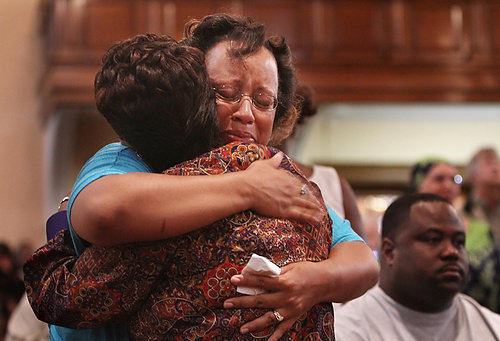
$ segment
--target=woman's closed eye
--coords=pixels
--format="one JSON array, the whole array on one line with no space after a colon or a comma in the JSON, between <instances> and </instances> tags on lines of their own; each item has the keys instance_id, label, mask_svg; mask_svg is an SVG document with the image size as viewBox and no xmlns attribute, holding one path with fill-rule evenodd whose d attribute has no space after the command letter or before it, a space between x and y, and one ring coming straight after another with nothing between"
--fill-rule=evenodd
<instances>
[{"instance_id":1,"label":"woman's closed eye","mask_svg":"<svg viewBox=\"0 0 500 341\"><path fill-rule=\"evenodd\" d=\"M272 96L272 95L261 92L258 93L252 97L253 102L258 106L263 108L264 109L272 108L273 110L275 107L275 101L277 101L276 97Z\"/></svg>"},{"instance_id":2,"label":"woman's closed eye","mask_svg":"<svg viewBox=\"0 0 500 341\"><path fill-rule=\"evenodd\" d=\"M226 85L222 85L222 86L213 88L216 93L220 99L237 102L240 100L241 95L241 91L234 87Z\"/></svg>"},{"instance_id":3,"label":"woman's closed eye","mask_svg":"<svg viewBox=\"0 0 500 341\"><path fill-rule=\"evenodd\" d=\"M249 98L253 106L260 110L268 111L273 110L277 107L278 102L276 97L263 91L258 91L251 95L242 93L240 89L229 85L214 86L213 89L216 94L216 98L224 102L232 104L239 103L244 96Z\"/></svg>"}]
</instances>

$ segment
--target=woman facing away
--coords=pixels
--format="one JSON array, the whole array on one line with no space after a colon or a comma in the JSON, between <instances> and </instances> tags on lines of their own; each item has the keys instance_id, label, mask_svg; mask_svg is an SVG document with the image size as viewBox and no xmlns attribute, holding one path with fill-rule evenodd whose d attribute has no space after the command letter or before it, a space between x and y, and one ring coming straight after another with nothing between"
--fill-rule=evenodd
<instances>
[{"instance_id":1,"label":"woman facing away","mask_svg":"<svg viewBox=\"0 0 500 341\"><path fill-rule=\"evenodd\" d=\"M69 205L69 215L72 228L78 236L93 244L108 245L161 239L178 236L206 225L231 214L251 208L263 214L313 221L311 217L318 214L300 195L301 182L290 176L278 186L289 192L291 187L296 191L300 204L290 204L283 206L248 200L248 195L259 187L245 181L248 188L241 191L234 189L236 174L260 174L253 165L248 170L211 177L176 177L141 173L111 174L94 179L73 192ZM264 27L250 20L223 15L213 15L190 27L187 43L205 52L208 76L216 94L217 112L219 127L225 142L233 141L266 144L286 131L286 123L294 121L292 104L294 77L288 48L282 39L264 39ZM318 302L349 300L363 293L376 281L377 267L369 248L354 239L347 232L346 240L338 239L324 261L302 261L285 265L280 276L273 278L251 275L237 275L230 278L233 284L262 288L271 292L251 297L231 297L222 304L228 309L259 307L272 309L256 319L235 326L244 334L257 331L279 322L271 337L276 339L292 327L299 318ZM272 167L259 166L262 170L282 176ZM279 191L275 198L284 197L291 203L298 202ZM258 193L263 197L277 189L266 188ZM87 250L104 250L94 246ZM77 262L84 262L86 257L80 257ZM256 42L248 38L258 36Z\"/></svg>"}]
</instances>

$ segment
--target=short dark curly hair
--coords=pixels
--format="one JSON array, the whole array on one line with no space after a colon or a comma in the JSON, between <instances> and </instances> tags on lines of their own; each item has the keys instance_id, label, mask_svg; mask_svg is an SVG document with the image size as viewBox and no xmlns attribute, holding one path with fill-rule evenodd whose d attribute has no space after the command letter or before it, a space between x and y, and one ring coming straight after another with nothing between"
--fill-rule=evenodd
<instances>
[{"instance_id":1,"label":"short dark curly hair","mask_svg":"<svg viewBox=\"0 0 500 341\"><path fill-rule=\"evenodd\" d=\"M95 78L95 93L97 109L104 116L121 139L127 143L156 172L162 171L178 163L195 157L219 145L219 136L216 112L215 95L210 87L204 60L204 53L196 48L180 44L171 37L152 34L144 34L119 42L111 47L102 58L102 66Z\"/></svg>"},{"instance_id":2,"label":"short dark curly hair","mask_svg":"<svg viewBox=\"0 0 500 341\"><path fill-rule=\"evenodd\" d=\"M200 20L192 20L186 24L184 32L185 37L183 43L198 48L206 53L218 43L228 40L238 42L229 52L235 57L248 55L257 51L262 47L267 48L276 59L278 71L278 105L275 116L270 144L277 145L291 134L298 115L294 105L294 96L296 84L296 78L290 49L284 38L276 36L266 37L265 26L248 17L243 17L225 14L215 14L207 16Z\"/></svg>"}]
</instances>

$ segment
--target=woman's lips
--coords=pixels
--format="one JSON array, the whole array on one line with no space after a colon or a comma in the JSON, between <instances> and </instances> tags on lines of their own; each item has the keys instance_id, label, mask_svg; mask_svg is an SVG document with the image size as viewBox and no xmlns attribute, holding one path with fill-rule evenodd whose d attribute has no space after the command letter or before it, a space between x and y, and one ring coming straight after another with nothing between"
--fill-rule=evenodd
<instances>
[{"instance_id":1,"label":"woman's lips","mask_svg":"<svg viewBox=\"0 0 500 341\"><path fill-rule=\"evenodd\" d=\"M237 131L225 131L224 133L225 139L227 143L235 141L245 142L249 143L253 143L255 142L255 138L250 134L245 132Z\"/></svg>"}]
</instances>

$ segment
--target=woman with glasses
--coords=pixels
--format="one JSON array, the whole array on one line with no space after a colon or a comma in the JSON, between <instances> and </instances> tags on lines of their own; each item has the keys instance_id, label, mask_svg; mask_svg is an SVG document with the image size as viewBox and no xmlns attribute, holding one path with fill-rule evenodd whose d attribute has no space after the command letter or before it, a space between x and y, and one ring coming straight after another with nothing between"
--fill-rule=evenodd
<instances>
[{"instance_id":1,"label":"woman with glasses","mask_svg":"<svg viewBox=\"0 0 500 341\"><path fill-rule=\"evenodd\" d=\"M264 38L266 28L249 18L242 18L225 15L210 15L199 21L194 21L185 25L186 43L205 51L205 59L210 82L216 93L217 113L219 120L219 128L224 142L239 141L277 145L290 135L297 118L297 113L294 106L295 94L295 77L290 51L284 39L280 37ZM279 323L272 339L277 339L287 330L315 303L328 301L343 302L363 293L374 284L373 276L377 271L377 267L370 267L372 258L370 249L366 245L348 237L345 243L334 244L327 261L316 263L305 262L290 264L284 267L281 276L276 278L265 278L261 276L244 275L236 276L231 280L233 284L264 288L272 293L253 296L245 296L228 299L225 304L228 308L242 307L271 309L265 315L242 326L241 331L247 333L265 328L275 323ZM335 226L333 233L335 239Z\"/></svg>"},{"instance_id":2,"label":"woman with glasses","mask_svg":"<svg viewBox=\"0 0 500 341\"><path fill-rule=\"evenodd\" d=\"M210 83L215 92L219 129L224 142L244 142L261 144L278 143L290 133L297 115L293 105L295 81L290 52L284 40L280 38L265 38L265 27L252 20L224 15L213 15L188 25L185 43L205 52L205 60ZM295 252L296 246L292 244L279 245L282 231L269 229L267 237L282 249L281 258L272 258L281 265L281 274L275 278L250 274L240 275L229 272L232 276L211 279L201 285L235 293L232 285L259 288L268 292L254 296L232 297L223 302L223 307L230 312L236 312L241 308L248 308L249 315L238 315L228 320L225 326L217 324L219 329L206 331L214 334L205 334L197 328L188 329L194 339L206 337L216 337L223 328L236 329L240 336L251 339L258 336L259 331L275 340L291 329L304 322L303 317L312 307L321 302L342 302L361 295L376 282L378 270L370 249L353 233L347 223L333 217L337 224L333 226L333 242L323 261L310 261L308 257L291 264L285 254ZM137 211L146 211L153 215L157 214L153 208L136 205L130 208L132 219L126 223L133 233L121 234L116 231L103 242L102 228L92 225L92 217L98 210L105 214L102 208L86 203L93 196L98 195L99 188L94 185L91 191L81 192L75 202L69 215L74 229L80 237L94 244L117 244L125 242L151 240L175 236L164 228L164 216L159 218L162 234L154 237L150 231L145 231L144 224L133 225L143 213ZM276 201L282 195L261 187L259 194L268 193L269 197L255 205L260 214L282 216L294 219L293 212L303 212L296 217L310 222L316 211L300 209L296 203L291 211L279 208L273 212L269 206L281 205ZM192 301L188 304L179 297L165 312L166 317L172 308L184 311L189 315L190 307L195 305ZM148 298L141 312L146 315L162 301L160 296ZM209 211L209 206L196 205L192 214L222 218ZM296 194L300 203L307 197L310 191L299 185L292 195ZM329 337L333 337L333 315L329 314L324 326L329 333ZM258 308L268 310L263 315L254 319L252 311ZM219 200L217 195L205 194L204 198L207 203ZM196 255L196 249L185 249L186 257L192 254ZM177 203L191 204L180 194ZM242 246L229 244L225 247L238 251ZM311 246L317 243L323 244L324 240L310 239ZM150 197L154 205L165 199ZM235 204L240 201L236 190L233 197ZM186 328L181 318L179 328ZM207 289L207 301L211 296L211 291ZM148 217L148 222L154 224L155 219ZM259 182L256 187L269 186ZM123 227L123 221L113 223ZM198 263L202 264L206 259L200 258ZM228 186L239 186L231 181ZM240 212L240 207L231 213ZM167 328L167 333L176 331ZM276 187L286 187L276 183ZM303 203L304 208L311 206Z\"/></svg>"}]
</instances>

